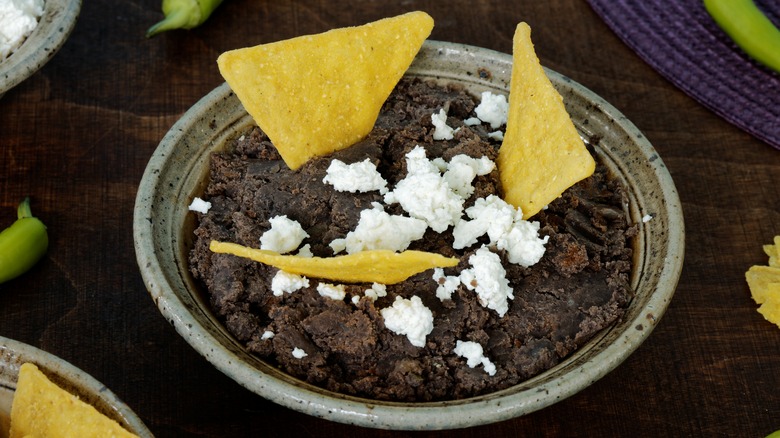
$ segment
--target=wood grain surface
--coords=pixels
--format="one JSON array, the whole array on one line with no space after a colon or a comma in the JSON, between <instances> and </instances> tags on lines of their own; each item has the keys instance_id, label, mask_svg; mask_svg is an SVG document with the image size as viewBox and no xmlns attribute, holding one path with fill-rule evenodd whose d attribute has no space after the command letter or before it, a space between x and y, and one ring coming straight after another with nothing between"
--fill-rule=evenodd
<instances>
[{"instance_id":1,"label":"wood grain surface","mask_svg":"<svg viewBox=\"0 0 780 438\"><path fill-rule=\"evenodd\" d=\"M29 194L34 213L48 225L51 243L47 256L26 275L0 286L0 335L37 346L70 362L105 384L132 408L158 437L300 437L337 437L682 436L762 437L780 427L780 328L764 321L750 297L743 275L750 265L767 263L761 246L780 233L780 153L722 120L666 81L625 46L583 1L423 1L227 0L201 28L144 38L145 29L161 18L160 0L85 0L78 23L67 43L45 67L0 99L0 228L14 221L18 202ZM519 21L529 22L542 63L586 86L617 107L644 132L669 168L680 195L686 222L686 253L682 276L672 303L647 341L617 369L577 394L550 407L516 419L463 430L416 433L368 430L315 418L281 407L253 394L216 370L184 341L161 316L144 287L136 264L131 227L136 190L148 159L170 126L196 101L222 82L215 60L225 50L358 24L416 9L427 11L437 20L431 39L464 43L510 53L512 32Z\"/></svg>"}]
</instances>

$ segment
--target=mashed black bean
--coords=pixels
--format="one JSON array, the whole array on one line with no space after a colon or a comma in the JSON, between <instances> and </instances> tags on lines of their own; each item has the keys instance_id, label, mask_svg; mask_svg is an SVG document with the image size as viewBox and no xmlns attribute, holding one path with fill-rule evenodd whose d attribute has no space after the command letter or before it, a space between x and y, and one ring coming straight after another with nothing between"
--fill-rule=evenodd
<instances>
[{"instance_id":1,"label":"mashed black bean","mask_svg":"<svg viewBox=\"0 0 780 438\"><path fill-rule=\"evenodd\" d=\"M417 145L425 147L428 158L450 158L459 154L496 159L498 143L488 137L488 126L464 126L462 121L473 116L476 100L455 86L442 87L417 80L402 80L387 101L372 133L357 145L327 157L312 160L294 173L288 169L266 136L256 126L235 140L229 151L211 156L210 181L202 197L213 204L208 214L198 214L195 243L189 258L192 275L203 285L213 309L231 333L253 353L301 380L341 393L382 400L423 401L461 399L510 387L554 366L623 315L633 294L628 283L632 260L631 240L636 230L624 213L627 199L621 185L599 164L593 176L575 185L532 219L541 223L540 236L549 236L545 254L538 264L528 268L510 264L502 251L498 251L515 295L503 317L479 304L476 293L460 285L448 301L436 297L437 284L429 270L386 288L387 295L374 301L363 294L372 284L346 284L347 296L343 301L324 297L317 292L318 279L310 279L309 286L282 296L272 294L271 281L277 269L238 257L208 251L211 239L258 247L260 236L271 227L268 219L281 214L299 222L310 237L305 240L315 256L333 256L329 243L356 228L361 210L383 200L378 192L356 194L336 191L321 182L333 157L349 163L371 159L391 187L406 175L404 155ZM414 347L406 337L386 330L379 310L391 306L396 297L418 296L434 315L434 327L423 348ZM429 229L423 239L413 242L409 249L429 251L460 258L459 266L444 271L452 276L469 267L468 260L479 244L456 252L452 247L452 232L436 233ZM478 342L497 370L491 377L481 365L471 368L453 351L458 340ZM465 202L468 207L478 198L502 193L496 169L491 174L475 178L475 193ZM460 127L452 140L433 141L431 115L444 107L450 126ZM385 207L389 214L404 214L396 204Z\"/></svg>"}]
</instances>

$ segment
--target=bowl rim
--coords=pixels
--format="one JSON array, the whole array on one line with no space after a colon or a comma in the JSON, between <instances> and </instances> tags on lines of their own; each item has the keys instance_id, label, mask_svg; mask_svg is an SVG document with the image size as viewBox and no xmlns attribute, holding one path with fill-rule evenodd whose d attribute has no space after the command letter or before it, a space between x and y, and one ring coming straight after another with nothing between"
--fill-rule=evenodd
<instances>
[{"instance_id":1,"label":"bowl rim","mask_svg":"<svg viewBox=\"0 0 780 438\"><path fill-rule=\"evenodd\" d=\"M107 387L92 376L69 362L53 354L28 344L5 337L0 336L0 365L4 365L9 373L0 373L6 377L12 377L15 381L13 387L3 384L2 389L15 390L15 382L21 364L28 362L35 364L52 380L59 385L66 383L70 388L63 389L75 391L77 396L83 396L88 394L99 401L99 406L92 405L103 413L121 424L124 428L140 437L153 437L151 432L132 409Z\"/></svg>"},{"instance_id":2,"label":"bowl rim","mask_svg":"<svg viewBox=\"0 0 780 438\"><path fill-rule=\"evenodd\" d=\"M573 363L563 362L554 368L509 389L463 400L413 403L385 402L337 394L305 384L294 385L286 381L274 382L272 376L265 375L228 348L223 348L218 359L214 347L217 340L195 320L181 300L170 292L169 275L163 271L156 257L155 245L152 241L152 204L160 179L160 170L150 163L168 156L186 131L196 125L199 109L211 107L233 94L224 82L202 98L177 121L161 141L144 173L137 195L134 219L134 241L138 262L145 285L160 311L192 347L222 372L259 395L283 406L318 417L361 426L391 429L424 430L461 428L501 421L538 410L571 396L602 377L624 361L648 336L665 311L674 292L681 272L684 249L684 224L679 198L670 175L654 148L636 126L605 100L578 83L545 67L546 72L556 86L566 86L613 120L647 159L662 187L671 226L668 231L668 253L658 275L664 287L652 294L640 313L625 326L643 326L642 330L629 336L625 333L590 359ZM495 61L493 70L511 71L512 55L464 44L427 40L420 52L429 57L461 56L489 58ZM550 372L563 366L572 367L572 371L553 379L544 379ZM427 75L426 66L414 64L409 70L410 75ZM454 417L450 411L453 406L464 407ZM438 74L437 79L447 79L446 75Z\"/></svg>"},{"instance_id":3,"label":"bowl rim","mask_svg":"<svg viewBox=\"0 0 780 438\"><path fill-rule=\"evenodd\" d=\"M44 0L44 9L37 26L21 45L4 60L0 62L0 96L31 76L46 64L59 50L68 38L75 27L81 8L82 0Z\"/></svg>"}]
</instances>

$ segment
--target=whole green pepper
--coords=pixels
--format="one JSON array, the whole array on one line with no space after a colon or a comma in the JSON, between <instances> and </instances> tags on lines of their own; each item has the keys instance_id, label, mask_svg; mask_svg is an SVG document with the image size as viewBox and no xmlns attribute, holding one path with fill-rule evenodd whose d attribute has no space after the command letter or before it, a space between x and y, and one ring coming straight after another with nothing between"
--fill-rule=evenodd
<instances>
[{"instance_id":1,"label":"whole green pepper","mask_svg":"<svg viewBox=\"0 0 780 438\"><path fill-rule=\"evenodd\" d=\"M164 31L176 29L191 29L204 23L223 0L162 0L162 10L165 18L161 21L149 28L146 34L147 38L155 35Z\"/></svg>"},{"instance_id":2,"label":"whole green pepper","mask_svg":"<svg viewBox=\"0 0 780 438\"><path fill-rule=\"evenodd\" d=\"M19 205L17 211L18 219L9 227L0 232L0 284L19 276L28 270L41 259L48 249L48 236L46 227L39 219L32 216L29 197L27 197Z\"/></svg>"},{"instance_id":3,"label":"whole green pepper","mask_svg":"<svg viewBox=\"0 0 780 438\"><path fill-rule=\"evenodd\" d=\"M780 73L780 31L755 4L752 0L704 0L704 6L714 20L739 47L755 60Z\"/></svg>"}]
</instances>

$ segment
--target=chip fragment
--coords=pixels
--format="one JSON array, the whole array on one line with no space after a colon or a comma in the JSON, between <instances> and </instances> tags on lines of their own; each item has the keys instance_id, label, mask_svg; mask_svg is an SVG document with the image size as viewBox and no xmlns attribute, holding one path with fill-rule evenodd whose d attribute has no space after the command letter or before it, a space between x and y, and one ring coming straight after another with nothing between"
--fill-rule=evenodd
<instances>
[{"instance_id":1,"label":"chip fragment","mask_svg":"<svg viewBox=\"0 0 780 438\"><path fill-rule=\"evenodd\" d=\"M558 197L569 187L592 174L595 169L595 161L585 146L564 106L562 97L552 85L535 53L528 24L521 23L517 26L513 41L513 65L510 85L508 118L503 142L499 151L497 162L506 201L522 209L524 219L528 219Z\"/></svg>"},{"instance_id":2,"label":"chip fragment","mask_svg":"<svg viewBox=\"0 0 780 438\"><path fill-rule=\"evenodd\" d=\"M325 155L356 143L371 131L383 104L414 58L433 27L433 20L428 14L418 11L384 19L360 26L336 29L320 34L307 36L225 52L217 60L220 72L259 127L266 133L288 166L294 170L311 158Z\"/></svg>"},{"instance_id":3,"label":"chip fragment","mask_svg":"<svg viewBox=\"0 0 780 438\"><path fill-rule=\"evenodd\" d=\"M780 300L774 300L772 301L767 301L758 308L758 312L762 314L766 320L775 324L780 328ZM776 293L780 292L780 283L773 283L777 286L775 289Z\"/></svg>"},{"instance_id":4,"label":"chip fragment","mask_svg":"<svg viewBox=\"0 0 780 438\"><path fill-rule=\"evenodd\" d=\"M749 268L745 275L746 276L746 280L751 291L752 297L757 304L762 304L767 301L770 297L768 293L772 283L780 283L780 268L761 265L756 265Z\"/></svg>"},{"instance_id":5,"label":"chip fragment","mask_svg":"<svg viewBox=\"0 0 780 438\"><path fill-rule=\"evenodd\" d=\"M451 267L458 265L458 259L428 252L409 250L398 253L387 250L370 250L347 255L326 258L320 257L303 257L281 254L271 251L256 249L229 242L212 241L209 248L212 252L230 254L246 258L278 268L288 273L349 283L371 282L383 284L394 284L405 280L411 276L429 269L440 267Z\"/></svg>"},{"instance_id":6,"label":"chip fragment","mask_svg":"<svg viewBox=\"0 0 780 438\"><path fill-rule=\"evenodd\" d=\"M780 267L780 235L774 237L774 244L763 245L763 248L766 254L769 256L768 265L774 267Z\"/></svg>"},{"instance_id":7,"label":"chip fragment","mask_svg":"<svg viewBox=\"0 0 780 438\"><path fill-rule=\"evenodd\" d=\"M774 245L763 245L764 252L769 256L769 265L757 265L751 266L745 274L745 277L753 299L759 306L758 311L766 320L780 326L780 266L778 266L778 251L780 251L780 234L774 238Z\"/></svg>"},{"instance_id":8,"label":"chip fragment","mask_svg":"<svg viewBox=\"0 0 780 438\"><path fill-rule=\"evenodd\" d=\"M70 437L91 438L120 437L138 437L123 428L115 421L107 417L88 404L61 388L51 381L33 363L25 363L20 367L17 385L12 404L10 438L37 437L65 438Z\"/></svg>"}]
</instances>

